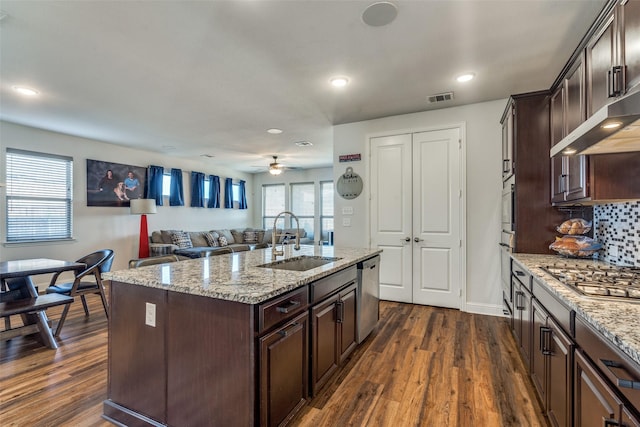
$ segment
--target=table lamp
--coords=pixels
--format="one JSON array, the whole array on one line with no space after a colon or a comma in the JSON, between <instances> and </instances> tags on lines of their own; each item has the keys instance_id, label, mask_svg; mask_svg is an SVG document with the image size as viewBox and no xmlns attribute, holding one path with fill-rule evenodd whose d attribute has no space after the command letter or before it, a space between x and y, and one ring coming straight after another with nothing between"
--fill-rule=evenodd
<instances>
[{"instance_id":1,"label":"table lamp","mask_svg":"<svg viewBox=\"0 0 640 427\"><path fill-rule=\"evenodd\" d=\"M157 212L155 199L132 199L130 202L130 214L141 214L139 246L139 258L144 258L149 257L149 243L147 221L146 214L154 214Z\"/></svg>"}]
</instances>

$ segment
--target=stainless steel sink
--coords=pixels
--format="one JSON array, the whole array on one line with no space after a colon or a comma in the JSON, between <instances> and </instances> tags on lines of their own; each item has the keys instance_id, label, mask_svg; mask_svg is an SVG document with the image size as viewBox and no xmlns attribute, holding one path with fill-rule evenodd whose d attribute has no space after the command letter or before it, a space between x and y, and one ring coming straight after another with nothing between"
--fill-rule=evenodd
<instances>
[{"instance_id":1,"label":"stainless steel sink","mask_svg":"<svg viewBox=\"0 0 640 427\"><path fill-rule=\"evenodd\" d=\"M296 257L290 258L287 259L270 263L259 265L257 267L288 270L295 271L306 271L342 259L337 257L306 256L300 256Z\"/></svg>"}]
</instances>

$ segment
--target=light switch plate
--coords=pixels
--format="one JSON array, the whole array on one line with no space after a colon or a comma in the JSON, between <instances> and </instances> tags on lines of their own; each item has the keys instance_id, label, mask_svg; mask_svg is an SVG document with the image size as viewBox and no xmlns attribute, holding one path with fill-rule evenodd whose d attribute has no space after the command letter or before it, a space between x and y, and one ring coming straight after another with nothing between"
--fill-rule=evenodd
<instances>
[{"instance_id":1,"label":"light switch plate","mask_svg":"<svg viewBox=\"0 0 640 427\"><path fill-rule=\"evenodd\" d=\"M343 218L342 225L345 227L350 227L351 225L351 218Z\"/></svg>"},{"instance_id":2,"label":"light switch plate","mask_svg":"<svg viewBox=\"0 0 640 427\"><path fill-rule=\"evenodd\" d=\"M145 318L145 323L147 326L156 327L156 305L152 303L146 303Z\"/></svg>"},{"instance_id":3,"label":"light switch plate","mask_svg":"<svg viewBox=\"0 0 640 427\"><path fill-rule=\"evenodd\" d=\"M353 215L353 207L349 206L347 207L343 207L342 210L342 214L345 215Z\"/></svg>"}]
</instances>

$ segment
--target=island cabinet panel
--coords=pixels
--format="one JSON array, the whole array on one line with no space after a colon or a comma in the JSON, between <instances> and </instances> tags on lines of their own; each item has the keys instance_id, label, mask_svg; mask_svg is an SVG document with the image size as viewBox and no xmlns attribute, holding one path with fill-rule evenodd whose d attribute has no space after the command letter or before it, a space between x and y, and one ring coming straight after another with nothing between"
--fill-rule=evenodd
<instances>
[{"instance_id":1,"label":"island cabinet panel","mask_svg":"<svg viewBox=\"0 0 640 427\"><path fill-rule=\"evenodd\" d=\"M108 388L109 400L117 405L105 404L105 414L127 425L146 425L140 422L139 417L127 414L125 408L133 410L140 414L162 423L166 423L166 396L165 391L166 377L165 328L167 321L167 292L140 286L134 286L112 281L110 287L110 302L108 359L109 371ZM155 304L155 327L146 324L145 319L148 304ZM123 408L115 410L116 405Z\"/></svg>"},{"instance_id":2,"label":"island cabinet panel","mask_svg":"<svg viewBox=\"0 0 640 427\"><path fill-rule=\"evenodd\" d=\"M255 421L255 345L253 310L251 305L172 292L168 296L167 355L168 368L167 379L167 422L173 426L252 426Z\"/></svg>"},{"instance_id":3,"label":"island cabinet panel","mask_svg":"<svg viewBox=\"0 0 640 427\"><path fill-rule=\"evenodd\" d=\"M287 422L305 403L308 396L308 338L309 334L308 325L308 312L306 311L294 319L272 332L259 339L260 347L260 425L265 427L278 426Z\"/></svg>"},{"instance_id":4,"label":"island cabinet panel","mask_svg":"<svg viewBox=\"0 0 640 427\"><path fill-rule=\"evenodd\" d=\"M336 295L321 303L313 306L311 310L312 332L312 389L314 396L338 368L339 362L338 345L338 324L336 321L336 304L340 297Z\"/></svg>"},{"instance_id":5,"label":"island cabinet panel","mask_svg":"<svg viewBox=\"0 0 640 427\"><path fill-rule=\"evenodd\" d=\"M342 364L357 346L356 297L357 288L355 284L348 287L340 293L340 303L338 306L339 311L340 335L340 354L339 361Z\"/></svg>"}]
</instances>

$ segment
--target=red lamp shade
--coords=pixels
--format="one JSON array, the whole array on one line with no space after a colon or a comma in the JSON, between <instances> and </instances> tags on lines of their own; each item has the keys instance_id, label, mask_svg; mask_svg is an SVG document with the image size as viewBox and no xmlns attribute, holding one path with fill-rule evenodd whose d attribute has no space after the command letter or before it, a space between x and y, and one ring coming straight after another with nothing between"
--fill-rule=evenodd
<instances>
[{"instance_id":1,"label":"red lamp shade","mask_svg":"<svg viewBox=\"0 0 640 427\"><path fill-rule=\"evenodd\" d=\"M139 245L139 258L144 258L149 257L149 244L147 220L146 215L149 214L153 214L157 213L155 199L132 199L130 202L130 214L141 214Z\"/></svg>"}]
</instances>

